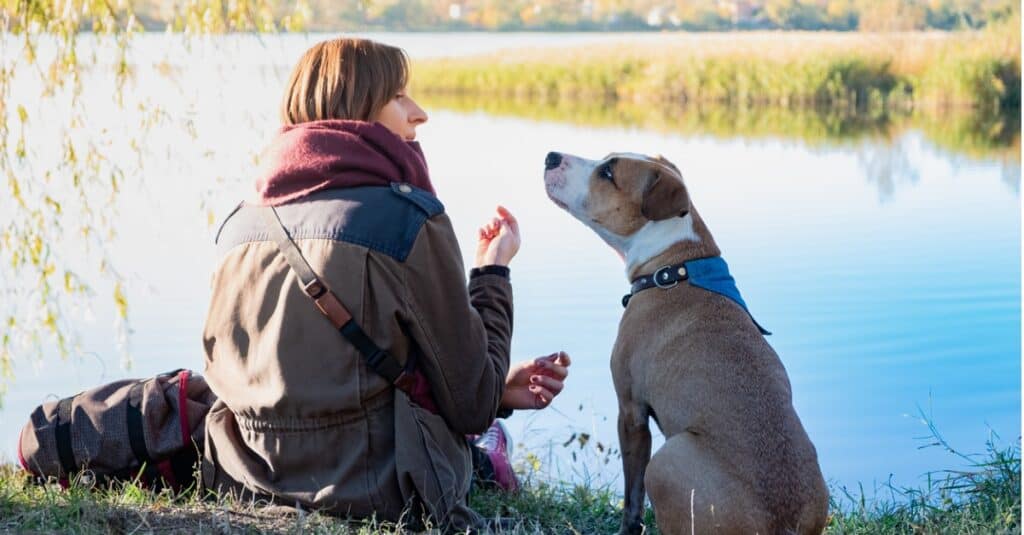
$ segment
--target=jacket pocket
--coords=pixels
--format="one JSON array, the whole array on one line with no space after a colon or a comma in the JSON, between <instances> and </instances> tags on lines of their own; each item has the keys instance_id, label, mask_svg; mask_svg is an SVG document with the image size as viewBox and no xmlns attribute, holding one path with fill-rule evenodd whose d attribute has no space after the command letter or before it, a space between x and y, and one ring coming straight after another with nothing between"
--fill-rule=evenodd
<instances>
[{"instance_id":1,"label":"jacket pocket","mask_svg":"<svg viewBox=\"0 0 1024 535\"><path fill-rule=\"evenodd\" d=\"M410 401L406 394L395 389L395 434L396 454L395 459L400 489L408 501L418 497L426 511L435 521L447 526L459 528L479 525L481 518L466 506L471 474L471 458L466 439L449 428L442 417Z\"/></svg>"},{"instance_id":2,"label":"jacket pocket","mask_svg":"<svg viewBox=\"0 0 1024 535\"><path fill-rule=\"evenodd\" d=\"M207 417L207 457L204 463L204 485L215 490L244 490L243 496L268 497L279 503L290 505L297 503L309 508L359 518L370 518L376 511L370 486L368 430L365 418L324 418L267 420L247 418L233 413L219 401Z\"/></svg>"}]
</instances>

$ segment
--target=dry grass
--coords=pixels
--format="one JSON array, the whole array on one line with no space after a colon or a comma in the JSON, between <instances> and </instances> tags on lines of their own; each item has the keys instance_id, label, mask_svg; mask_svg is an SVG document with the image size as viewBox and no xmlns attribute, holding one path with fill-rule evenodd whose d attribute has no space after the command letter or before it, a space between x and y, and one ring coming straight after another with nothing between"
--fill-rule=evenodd
<instances>
[{"instance_id":1,"label":"dry grass","mask_svg":"<svg viewBox=\"0 0 1024 535\"><path fill-rule=\"evenodd\" d=\"M996 108L1020 106L1020 42L1019 23L983 32L924 32L887 34L807 32L772 32L638 36L627 42L556 49L539 48L502 52L484 56L419 61L414 67L413 84L418 93L477 94L556 99L596 98L633 101L712 102L738 106L791 104L870 107L970 106Z\"/></svg>"},{"instance_id":2,"label":"dry grass","mask_svg":"<svg viewBox=\"0 0 1024 535\"><path fill-rule=\"evenodd\" d=\"M400 526L372 521L352 521L190 490L178 495L142 489L130 481L96 489L76 484L65 490L56 485L38 485L30 482L16 466L0 466L0 533L65 533L82 534L139 533L237 534L250 533L308 533L341 534L404 533ZM990 533L997 534L1021 533L1021 472L1019 439L1008 447L1000 448L990 439L986 453L977 456L961 454L948 445L929 423L934 440L929 446L945 448L961 465L966 459L970 468L937 473L923 489L889 488L886 500L869 499L861 489L857 495L833 488L832 515L826 533L847 534ZM521 491L513 495L492 491L474 491L470 504L488 518L506 518L506 524L491 531L498 534L608 533L617 531L622 505L616 488L548 484L527 479ZM648 507L645 522L649 533L658 533L653 513Z\"/></svg>"}]
</instances>

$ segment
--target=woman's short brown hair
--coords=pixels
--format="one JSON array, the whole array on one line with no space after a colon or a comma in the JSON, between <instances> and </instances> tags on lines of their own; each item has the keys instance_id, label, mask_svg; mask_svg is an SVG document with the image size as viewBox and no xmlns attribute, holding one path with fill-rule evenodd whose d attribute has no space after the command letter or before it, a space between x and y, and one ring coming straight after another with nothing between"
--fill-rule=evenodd
<instances>
[{"instance_id":1,"label":"woman's short brown hair","mask_svg":"<svg viewBox=\"0 0 1024 535\"><path fill-rule=\"evenodd\" d=\"M327 119L374 120L383 107L405 87L408 81L409 65L408 58L402 49L364 39L340 38L319 43L307 50L293 70L286 88L281 108L281 117L285 125Z\"/></svg>"}]
</instances>

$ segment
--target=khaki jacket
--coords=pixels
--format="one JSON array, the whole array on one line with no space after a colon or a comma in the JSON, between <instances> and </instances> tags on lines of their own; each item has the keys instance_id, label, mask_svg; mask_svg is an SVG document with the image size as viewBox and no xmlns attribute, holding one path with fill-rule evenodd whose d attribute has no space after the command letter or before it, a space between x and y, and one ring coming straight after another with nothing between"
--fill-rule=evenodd
<instances>
[{"instance_id":1,"label":"khaki jacket","mask_svg":"<svg viewBox=\"0 0 1024 535\"><path fill-rule=\"evenodd\" d=\"M479 524L479 517L465 504L472 472L466 434L485 432L495 417L507 375L512 327L512 290L505 270L475 271L467 286L459 247L442 203L425 191L394 183L391 187L366 187L327 190L277 208L280 219L312 268L341 300L373 342L403 362L413 354L430 385L439 415L422 408L367 367L363 356L321 315L270 238L256 207L242 205L231 214L218 233L217 244L222 257L213 276L211 301L204 333L207 381L219 400L208 415L203 480L205 486L360 518L372 517L396 522L405 509L414 513L421 507L440 524L457 527Z\"/></svg>"}]
</instances>

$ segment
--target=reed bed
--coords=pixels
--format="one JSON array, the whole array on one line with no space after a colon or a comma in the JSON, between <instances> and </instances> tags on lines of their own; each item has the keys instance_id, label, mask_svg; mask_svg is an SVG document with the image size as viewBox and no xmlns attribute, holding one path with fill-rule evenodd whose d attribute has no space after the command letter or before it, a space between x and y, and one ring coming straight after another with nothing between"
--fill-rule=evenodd
<instances>
[{"instance_id":1,"label":"reed bed","mask_svg":"<svg viewBox=\"0 0 1024 535\"><path fill-rule=\"evenodd\" d=\"M805 32L770 32L707 34L664 34L652 38L637 37L618 43L556 49L538 48L479 56L416 61L413 70L413 87L419 94L476 95L555 100L584 100L722 104L735 107L772 105L870 109L907 109L915 107L969 107L997 110L1020 108L1020 44L1019 19L1016 24L982 32L923 32L886 34Z\"/></svg>"}]
</instances>

